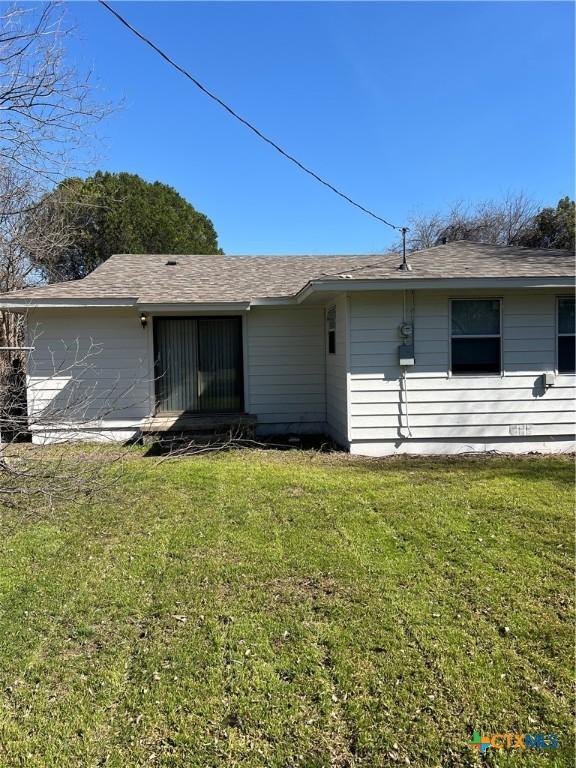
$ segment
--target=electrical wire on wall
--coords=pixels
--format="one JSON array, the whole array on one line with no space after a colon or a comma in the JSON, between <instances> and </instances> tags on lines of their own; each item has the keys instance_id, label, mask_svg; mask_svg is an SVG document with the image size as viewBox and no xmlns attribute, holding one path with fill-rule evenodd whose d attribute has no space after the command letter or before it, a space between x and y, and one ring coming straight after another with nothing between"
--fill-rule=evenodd
<instances>
[{"instance_id":1,"label":"electrical wire on wall","mask_svg":"<svg viewBox=\"0 0 576 768\"><path fill-rule=\"evenodd\" d=\"M402 401L404 406L404 410L406 434L407 437L412 437L412 433L409 421L409 407L408 398L407 381L406 368L404 365L402 368L401 383L401 387Z\"/></svg>"},{"instance_id":2,"label":"electrical wire on wall","mask_svg":"<svg viewBox=\"0 0 576 768\"><path fill-rule=\"evenodd\" d=\"M406 365L401 365L400 390L400 417L402 422L403 415L405 424L401 424L401 429L406 431L405 437L412 437L412 432L409 419L409 409ZM415 300L414 291L410 291L411 299L411 304L409 317L407 311L407 295L408 291L403 290L403 310L402 314L403 320L403 327L409 324L412 330L412 343L413 341L414 316Z\"/></svg>"}]
</instances>

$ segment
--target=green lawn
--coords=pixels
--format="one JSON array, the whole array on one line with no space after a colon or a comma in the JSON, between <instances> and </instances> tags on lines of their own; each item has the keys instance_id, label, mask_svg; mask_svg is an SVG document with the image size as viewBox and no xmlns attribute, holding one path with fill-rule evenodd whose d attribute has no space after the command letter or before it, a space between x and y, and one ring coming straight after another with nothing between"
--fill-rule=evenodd
<instances>
[{"instance_id":1,"label":"green lawn","mask_svg":"<svg viewBox=\"0 0 576 768\"><path fill-rule=\"evenodd\" d=\"M573 461L568 457L371 461L302 452L238 452L161 464L135 450L115 497L26 515L8 509L2 518L0 572L0 765L56 767L207 766L369 766L573 766ZM508 753L491 750L482 758L467 745L473 731L557 734L561 749Z\"/></svg>"}]
</instances>

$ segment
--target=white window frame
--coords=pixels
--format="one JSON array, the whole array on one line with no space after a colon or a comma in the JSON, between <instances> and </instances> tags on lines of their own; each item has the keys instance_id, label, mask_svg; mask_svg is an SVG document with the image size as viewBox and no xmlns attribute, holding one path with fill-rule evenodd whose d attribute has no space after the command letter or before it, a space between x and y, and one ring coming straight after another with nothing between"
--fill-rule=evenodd
<instances>
[{"instance_id":1,"label":"white window frame","mask_svg":"<svg viewBox=\"0 0 576 768\"><path fill-rule=\"evenodd\" d=\"M449 298L448 338L449 356L449 369L448 373L449 377L465 378L468 377L476 378L480 377L493 378L502 378L504 375L504 368L503 349L504 345L503 326L503 297L499 296L455 296ZM453 373L452 368L452 339L457 339L460 338L470 339L479 338L498 338L500 341L500 371L497 373ZM452 334L452 306L455 301L480 301L498 301L499 305L499 334Z\"/></svg>"},{"instance_id":2,"label":"white window frame","mask_svg":"<svg viewBox=\"0 0 576 768\"><path fill-rule=\"evenodd\" d=\"M567 336L575 336L575 333L560 333L559 326L559 305L561 299L575 299L575 296L565 294L563 295L557 295L555 303L555 373L558 375L572 376L576 375L576 372L560 372L559 367L559 338Z\"/></svg>"}]
</instances>

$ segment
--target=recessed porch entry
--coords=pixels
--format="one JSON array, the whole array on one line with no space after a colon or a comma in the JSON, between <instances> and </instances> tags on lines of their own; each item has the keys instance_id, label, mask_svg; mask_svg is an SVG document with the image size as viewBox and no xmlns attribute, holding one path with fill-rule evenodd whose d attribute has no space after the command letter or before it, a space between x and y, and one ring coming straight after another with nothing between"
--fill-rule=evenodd
<instances>
[{"instance_id":1,"label":"recessed porch entry","mask_svg":"<svg viewBox=\"0 0 576 768\"><path fill-rule=\"evenodd\" d=\"M242 412L244 407L243 393L242 317L155 317L154 322L154 340L156 395L156 413L203 413Z\"/></svg>"}]
</instances>

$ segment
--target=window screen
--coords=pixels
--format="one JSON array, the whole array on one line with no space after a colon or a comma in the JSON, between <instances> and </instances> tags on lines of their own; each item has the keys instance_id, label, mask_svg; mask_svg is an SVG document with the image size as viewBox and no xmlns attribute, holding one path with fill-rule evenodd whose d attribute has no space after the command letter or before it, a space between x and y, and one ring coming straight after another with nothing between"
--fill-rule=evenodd
<instances>
[{"instance_id":1,"label":"window screen","mask_svg":"<svg viewBox=\"0 0 576 768\"><path fill-rule=\"evenodd\" d=\"M501 368L500 299L456 299L451 301L451 370L453 374L500 374Z\"/></svg>"},{"instance_id":2,"label":"window screen","mask_svg":"<svg viewBox=\"0 0 576 768\"><path fill-rule=\"evenodd\" d=\"M563 373L575 373L575 299L568 297L562 297L558 299L558 316L557 320L558 336L557 344L558 356L558 372Z\"/></svg>"}]
</instances>

